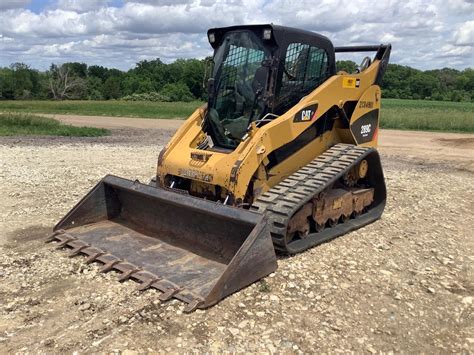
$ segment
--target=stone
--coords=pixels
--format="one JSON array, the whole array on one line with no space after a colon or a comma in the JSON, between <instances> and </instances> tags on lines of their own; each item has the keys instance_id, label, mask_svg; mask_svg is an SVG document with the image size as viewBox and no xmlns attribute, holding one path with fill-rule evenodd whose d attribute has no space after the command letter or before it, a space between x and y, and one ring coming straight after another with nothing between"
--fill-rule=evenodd
<instances>
[{"instance_id":1,"label":"stone","mask_svg":"<svg viewBox=\"0 0 474 355\"><path fill-rule=\"evenodd\" d=\"M80 304L79 310L83 311L88 310L91 308L91 304L89 303L85 303L81 305Z\"/></svg>"},{"instance_id":2,"label":"stone","mask_svg":"<svg viewBox=\"0 0 474 355\"><path fill-rule=\"evenodd\" d=\"M231 328L228 328L228 330L233 336L237 336L239 333L239 329L233 327L229 327Z\"/></svg>"}]
</instances>

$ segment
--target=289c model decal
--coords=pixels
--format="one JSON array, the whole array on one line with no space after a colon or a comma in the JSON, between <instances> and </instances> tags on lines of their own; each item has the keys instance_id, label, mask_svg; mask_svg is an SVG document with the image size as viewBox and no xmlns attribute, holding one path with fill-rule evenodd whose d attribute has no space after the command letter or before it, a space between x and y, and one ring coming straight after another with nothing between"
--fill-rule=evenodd
<instances>
[{"instance_id":1,"label":"289c model decal","mask_svg":"<svg viewBox=\"0 0 474 355\"><path fill-rule=\"evenodd\" d=\"M358 144L366 143L371 141L374 139L374 135L378 127L379 111L377 108L366 113L359 118L353 123L351 124L350 129L355 139Z\"/></svg>"},{"instance_id":2,"label":"289c model decal","mask_svg":"<svg viewBox=\"0 0 474 355\"><path fill-rule=\"evenodd\" d=\"M372 125L373 124L369 123L361 126L361 133L362 137L366 137L371 133Z\"/></svg>"}]
</instances>

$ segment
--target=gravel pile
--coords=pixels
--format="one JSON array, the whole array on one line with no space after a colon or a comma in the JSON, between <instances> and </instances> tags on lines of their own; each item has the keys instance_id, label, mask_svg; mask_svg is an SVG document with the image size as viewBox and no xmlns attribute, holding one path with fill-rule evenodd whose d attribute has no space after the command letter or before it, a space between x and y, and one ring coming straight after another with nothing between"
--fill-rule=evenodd
<instances>
[{"instance_id":1,"label":"gravel pile","mask_svg":"<svg viewBox=\"0 0 474 355\"><path fill-rule=\"evenodd\" d=\"M91 141L45 138L16 141L4 138L0 142L0 181L3 191L0 206L0 353L23 352L90 352L103 351L125 353L180 350L187 351L348 352L474 352L473 296L474 292L472 218L474 176L472 172L448 168L443 162L426 164L415 158L405 161L403 157L382 149L389 198L383 218L375 223L299 255L279 258L279 268L275 273L205 311L183 314L183 304L175 300L165 303L160 302L155 291L137 292L135 282L117 283L117 273L99 274L97 265L84 265L81 257L67 258L67 253L43 242L53 226L100 178L109 173L146 182L154 174L157 155L169 133L148 134L145 139L137 133Z\"/></svg>"}]
</instances>

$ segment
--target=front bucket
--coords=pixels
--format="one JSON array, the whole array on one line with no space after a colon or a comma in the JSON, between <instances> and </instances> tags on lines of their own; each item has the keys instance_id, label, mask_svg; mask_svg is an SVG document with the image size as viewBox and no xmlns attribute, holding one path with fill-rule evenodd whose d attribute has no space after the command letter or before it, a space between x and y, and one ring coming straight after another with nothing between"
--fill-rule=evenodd
<instances>
[{"instance_id":1,"label":"front bucket","mask_svg":"<svg viewBox=\"0 0 474 355\"><path fill-rule=\"evenodd\" d=\"M156 288L164 293L159 296L162 301L175 297L187 303L186 311L209 307L228 295L250 284L276 270L277 266L275 253L265 217L259 214L155 187L109 175L98 183L56 226L50 240L59 241L59 247L72 247L71 256L82 254L88 255L86 262L98 261L104 264L101 271L115 270L121 272L119 280L133 279L140 283L139 289Z\"/></svg>"}]
</instances>

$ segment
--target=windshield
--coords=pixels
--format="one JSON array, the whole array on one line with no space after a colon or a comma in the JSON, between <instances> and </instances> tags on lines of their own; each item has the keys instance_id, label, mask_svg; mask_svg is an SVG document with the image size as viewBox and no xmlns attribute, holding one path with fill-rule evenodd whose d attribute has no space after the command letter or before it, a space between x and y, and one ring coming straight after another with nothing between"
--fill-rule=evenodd
<instances>
[{"instance_id":1,"label":"windshield","mask_svg":"<svg viewBox=\"0 0 474 355\"><path fill-rule=\"evenodd\" d=\"M270 58L270 53L263 45L258 37L250 31L229 32L225 37L221 45L216 51L214 58L214 68L213 72L214 84L214 91L208 106L208 115L217 145L229 148L235 148L245 134L248 126L251 122L261 117L264 107L262 96L266 83L268 67L262 66L262 60Z\"/></svg>"}]
</instances>

